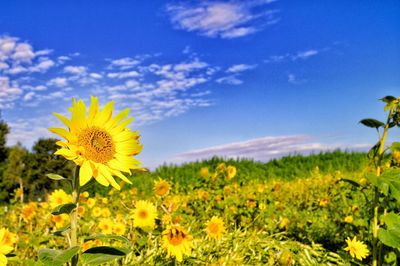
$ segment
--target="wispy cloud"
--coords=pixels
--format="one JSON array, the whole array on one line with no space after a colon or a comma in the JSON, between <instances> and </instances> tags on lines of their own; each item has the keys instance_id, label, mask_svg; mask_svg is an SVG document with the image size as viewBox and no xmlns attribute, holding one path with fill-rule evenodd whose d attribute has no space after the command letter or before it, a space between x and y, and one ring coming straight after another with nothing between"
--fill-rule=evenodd
<instances>
[{"instance_id":1,"label":"wispy cloud","mask_svg":"<svg viewBox=\"0 0 400 266\"><path fill-rule=\"evenodd\" d=\"M340 149L356 150L365 149L370 146L366 144L348 145L340 143L332 144L326 144L315 141L311 136L303 135L292 135L290 136L268 136L260 138L225 144L191 151L179 154L170 161L173 163L180 163L210 158L213 156L218 156L228 158L249 158L260 161L267 161L274 158L278 158L290 154L310 154L308 153Z\"/></svg>"},{"instance_id":2,"label":"wispy cloud","mask_svg":"<svg viewBox=\"0 0 400 266\"><path fill-rule=\"evenodd\" d=\"M195 4L184 2L177 4L173 4L167 5L166 11L170 17L171 21L176 28L198 33L201 35L209 37L217 37L229 39L241 37L254 33L261 30L267 25L278 23L277 10L267 9L267 5L274 1L258 1L250 0L248 1L231 1L227 2L221 1L201 1Z\"/></svg>"},{"instance_id":3,"label":"wispy cloud","mask_svg":"<svg viewBox=\"0 0 400 266\"><path fill-rule=\"evenodd\" d=\"M326 50L328 48L326 48L319 50L315 49L311 49L302 51L299 51L295 53L288 53L280 55L274 55L270 56L267 60L264 60L265 63L278 63L290 61L305 60L315 56Z\"/></svg>"},{"instance_id":4,"label":"wispy cloud","mask_svg":"<svg viewBox=\"0 0 400 266\"><path fill-rule=\"evenodd\" d=\"M257 65L240 64L235 64L237 65L232 65L232 66L228 68L226 72L231 73L237 73L253 69L257 67Z\"/></svg>"}]
</instances>

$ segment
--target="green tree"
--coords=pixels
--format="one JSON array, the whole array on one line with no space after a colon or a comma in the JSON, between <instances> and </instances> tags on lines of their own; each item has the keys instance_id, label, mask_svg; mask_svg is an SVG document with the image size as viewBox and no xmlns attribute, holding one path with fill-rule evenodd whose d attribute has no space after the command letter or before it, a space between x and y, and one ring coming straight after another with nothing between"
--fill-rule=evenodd
<instances>
[{"instance_id":1,"label":"green tree","mask_svg":"<svg viewBox=\"0 0 400 266\"><path fill-rule=\"evenodd\" d=\"M5 169L3 175L3 189L2 193L8 193L5 195L3 195L3 198L10 200L10 192L14 191L18 186L22 189L24 188L24 184L23 179L25 167L25 162L28 152L20 143L16 143L18 144L9 149L9 153L8 157L6 161ZM23 193L21 196L21 201L23 201Z\"/></svg>"},{"instance_id":2,"label":"green tree","mask_svg":"<svg viewBox=\"0 0 400 266\"><path fill-rule=\"evenodd\" d=\"M49 173L56 173L65 176L70 176L73 166L70 162L59 156L54 155L54 152L59 148L56 144L57 139L47 138L42 138L37 141L32 148L32 153L29 154L27 158L26 169L27 167L26 182L29 192L29 196L34 199L41 198L42 200L46 192L63 185L59 182L49 182L49 179L45 175Z\"/></svg>"}]
</instances>

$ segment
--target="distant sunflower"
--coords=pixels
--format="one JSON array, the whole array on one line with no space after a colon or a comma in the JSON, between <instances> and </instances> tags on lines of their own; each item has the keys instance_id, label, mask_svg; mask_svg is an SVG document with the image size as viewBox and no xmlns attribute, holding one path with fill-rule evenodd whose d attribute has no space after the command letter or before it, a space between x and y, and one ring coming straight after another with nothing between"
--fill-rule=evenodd
<instances>
[{"instance_id":1,"label":"distant sunflower","mask_svg":"<svg viewBox=\"0 0 400 266\"><path fill-rule=\"evenodd\" d=\"M161 179L157 181L155 181L154 190L154 191L156 195L161 197L167 195L169 192L171 187L169 183L166 181L162 179Z\"/></svg>"},{"instance_id":2,"label":"distant sunflower","mask_svg":"<svg viewBox=\"0 0 400 266\"><path fill-rule=\"evenodd\" d=\"M153 229L155 226L155 220L157 217L157 211L156 207L150 202L141 200L136 203L136 207L133 211L132 217L134 221L133 222L133 226L136 227L145 228L149 228Z\"/></svg>"},{"instance_id":3,"label":"distant sunflower","mask_svg":"<svg viewBox=\"0 0 400 266\"><path fill-rule=\"evenodd\" d=\"M362 241L358 241L355 236L352 241L349 237L346 240L347 245L348 245L344 250L348 251L353 258L355 257L360 260L364 259L365 258L369 255L369 251L366 244L365 245Z\"/></svg>"},{"instance_id":4,"label":"distant sunflower","mask_svg":"<svg viewBox=\"0 0 400 266\"><path fill-rule=\"evenodd\" d=\"M228 180L229 180L236 176L237 170L235 166L233 166L229 165L226 170L227 175L226 176Z\"/></svg>"},{"instance_id":5,"label":"distant sunflower","mask_svg":"<svg viewBox=\"0 0 400 266\"><path fill-rule=\"evenodd\" d=\"M61 189L58 189L54 191L49 195L49 200L50 206L51 208L55 208L55 207L63 204L70 203L72 202L72 198L70 194L69 196L65 191Z\"/></svg>"},{"instance_id":6,"label":"distant sunflower","mask_svg":"<svg viewBox=\"0 0 400 266\"><path fill-rule=\"evenodd\" d=\"M59 128L49 128L50 131L66 139L66 141L58 141L57 143L61 148L55 152L55 153L75 162L80 168L79 176L81 187L93 178L102 185L107 186L111 185L115 188L119 190L121 186L114 180L113 176L118 176L127 183L131 183L122 172L130 174L132 169L140 169L141 162L131 157L138 154L142 150L142 146L138 141L139 136L137 131L131 131L127 126L134 118L125 119L129 113L129 109L125 109L112 118L114 101L109 101L101 111L99 108L97 97L91 97L91 103L88 112L84 102L81 100L76 101L73 97L72 105L69 109L73 117L69 119L62 115L54 113L69 129Z\"/></svg>"},{"instance_id":7,"label":"distant sunflower","mask_svg":"<svg viewBox=\"0 0 400 266\"><path fill-rule=\"evenodd\" d=\"M225 231L224 223L221 218L217 217L218 216L213 216L206 224L206 230L208 237L216 239L220 239Z\"/></svg>"},{"instance_id":8,"label":"distant sunflower","mask_svg":"<svg viewBox=\"0 0 400 266\"><path fill-rule=\"evenodd\" d=\"M179 226L175 225L176 226L168 226L166 230L163 231L162 236L162 246L167 252L167 258L171 257L171 256L175 257L178 262L181 262L183 259L183 255L190 255L192 246L193 246L192 240L192 236L187 233L184 229Z\"/></svg>"}]
</instances>

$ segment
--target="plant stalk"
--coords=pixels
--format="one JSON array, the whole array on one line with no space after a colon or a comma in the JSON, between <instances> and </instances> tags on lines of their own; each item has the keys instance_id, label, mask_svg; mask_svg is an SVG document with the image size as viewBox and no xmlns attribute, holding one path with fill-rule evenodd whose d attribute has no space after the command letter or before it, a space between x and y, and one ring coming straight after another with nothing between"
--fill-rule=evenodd
<instances>
[{"instance_id":1,"label":"plant stalk","mask_svg":"<svg viewBox=\"0 0 400 266\"><path fill-rule=\"evenodd\" d=\"M80 190L79 173L80 167L76 166L73 178L72 187L73 188L72 195L72 201L75 205L76 203L76 208L70 213L71 233L71 244L70 246L71 248L78 245L78 239L77 235L78 229L78 212L77 212L79 205ZM78 260L79 256L77 253L71 260L71 264L72 266L76 266L78 264Z\"/></svg>"},{"instance_id":2,"label":"plant stalk","mask_svg":"<svg viewBox=\"0 0 400 266\"><path fill-rule=\"evenodd\" d=\"M374 198L373 207L374 213L372 231L373 238L372 241L372 252L373 258L372 265L375 266L381 265L378 257L379 249L380 249L378 241L378 234L379 226L378 222L379 210L379 199L380 193L378 188L375 188L374 193ZM381 175L381 165L384 154L384 147L388 132L389 128L390 121L392 117L393 111L392 107L389 112L388 118L384 128L383 134L380 138L380 144L378 152L378 164L376 171L376 175L379 176Z\"/></svg>"}]
</instances>

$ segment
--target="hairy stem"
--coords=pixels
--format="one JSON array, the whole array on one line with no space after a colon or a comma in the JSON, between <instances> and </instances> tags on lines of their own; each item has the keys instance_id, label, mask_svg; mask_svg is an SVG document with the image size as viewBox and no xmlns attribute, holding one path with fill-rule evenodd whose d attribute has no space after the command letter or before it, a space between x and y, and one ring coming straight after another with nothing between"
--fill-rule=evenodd
<instances>
[{"instance_id":1,"label":"hairy stem","mask_svg":"<svg viewBox=\"0 0 400 266\"><path fill-rule=\"evenodd\" d=\"M75 205L76 203L76 208L70 213L71 231L71 245L69 246L73 247L78 245L78 239L77 235L78 229L78 216L77 212L79 205L80 190L79 177L79 171L80 167L76 165L75 172L73 178L73 182L72 201ZM76 266L78 262L78 254L71 259L71 264L72 266Z\"/></svg>"}]
</instances>

